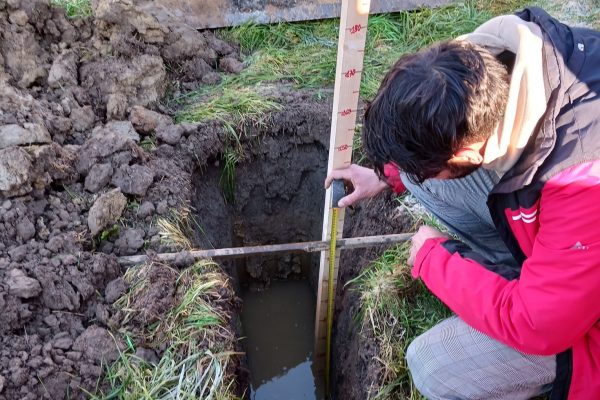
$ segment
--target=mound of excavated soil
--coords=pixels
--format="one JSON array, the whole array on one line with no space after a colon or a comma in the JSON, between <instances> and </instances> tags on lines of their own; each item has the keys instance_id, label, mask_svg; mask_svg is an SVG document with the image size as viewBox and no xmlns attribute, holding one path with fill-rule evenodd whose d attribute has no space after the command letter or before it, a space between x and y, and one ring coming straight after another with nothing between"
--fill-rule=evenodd
<instances>
[{"instance_id":1,"label":"mound of excavated soil","mask_svg":"<svg viewBox=\"0 0 600 400\"><path fill-rule=\"evenodd\" d=\"M207 124L174 125L171 117L159 112L167 91L175 92L218 82L223 73L240 72L239 49L215 37L211 32L199 32L184 25L160 21L128 0L93 0L94 18L67 20L63 10L51 7L48 0L0 0L0 399L85 398L84 390L94 392L105 365L118 357L119 335L111 336L119 327L111 305L127 289L115 256L153 251L158 252L173 250L161 242L155 222L157 217L168 215L171 209L192 204L191 173L223 151L226 135L222 126ZM139 143L151 138L153 146L144 150Z\"/></svg>"}]
</instances>

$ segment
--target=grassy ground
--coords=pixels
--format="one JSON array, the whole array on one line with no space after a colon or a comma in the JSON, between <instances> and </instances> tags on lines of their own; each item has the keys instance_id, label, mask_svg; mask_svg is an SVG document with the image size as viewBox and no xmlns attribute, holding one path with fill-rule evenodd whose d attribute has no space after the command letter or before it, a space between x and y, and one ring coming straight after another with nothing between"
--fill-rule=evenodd
<instances>
[{"instance_id":1,"label":"grassy ground","mask_svg":"<svg viewBox=\"0 0 600 400\"><path fill-rule=\"evenodd\" d=\"M202 261L181 272L161 264L152 263L129 269L124 278L131 289L115 303L124 322L120 333L127 346L117 361L108 367L105 379L110 389L89 396L94 400L120 399L124 400L197 399L232 400L238 398L233 393L235 386L231 361L235 354L233 350L236 335L230 330L231 309L227 306L219 306L229 301L233 293L227 277L215 263ZM174 283L175 287L175 301L172 308L147 325L141 324L135 318L149 309L148 299L162 300L150 297L158 280ZM136 355L137 346L162 350L158 363L154 364L144 361Z\"/></svg>"},{"instance_id":2,"label":"grassy ground","mask_svg":"<svg viewBox=\"0 0 600 400\"><path fill-rule=\"evenodd\" d=\"M348 284L360 293L361 306L358 321L362 326L362 331L369 330L369 336L374 338L379 351L376 359L381 363L384 371L381 382L374 382L374 386L379 388L373 398L378 399L416 399L421 398L410 382L408 370L405 360L406 347L413 339L442 319L447 317L451 314L441 302L429 294L424 286L411 278L409 269L405 264L409 245L403 245L386 251L381 258L371 264L357 277Z\"/></svg>"}]
</instances>

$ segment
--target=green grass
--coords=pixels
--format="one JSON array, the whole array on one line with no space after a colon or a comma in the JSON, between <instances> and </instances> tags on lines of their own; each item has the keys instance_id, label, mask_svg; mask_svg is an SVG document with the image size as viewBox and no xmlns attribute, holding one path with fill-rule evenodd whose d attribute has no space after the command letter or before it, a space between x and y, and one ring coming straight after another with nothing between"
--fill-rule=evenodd
<instances>
[{"instance_id":1,"label":"green grass","mask_svg":"<svg viewBox=\"0 0 600 400\"><path fill-rule=\"evenodd\" d=\"M238 105L219 99L232 93L236 96L242 89L242 97L254 94L252 101L258 101L261 85L279 82L287 82L299 89L307 88L318 89L334 86L339 20L324 20L324 21L259 25L248 24L219 31L221 38L239 43L247 66L240 74L226 76L219 85L200 89L175 100L184 105L179 119L190 121L199 121L227 114L231 108L236 109ZM523 1L478 2L468 1L441 8L370 16L361 87L361 96L367 100L373 97L385 72L403 54L415 51L433 42L454 37L471 31L480 24L499 12L516 9ZM207 106L211 111L199 111L205 108L197 103ZM261 112L271 111L270 107L264 107ZM222 107L215 107L216 103L221 103ZM495 11L488 10L492 4Z\"/></svg>"},{"instance_id":2,"label":"green grass","mask_svg":"<svg viewBox=\"0 0 600 400\"><path fill-rule=\"evenodd\" d=\"M236 140L239 141L239 137L236 131L247 124L263 125L266 121L267 113L271 111L280 109L282 106L275 101L260 94L260 89L244 87L243 88L226 86L221 88L205 101L198 104L190 105L177 115L177 122L197 122L211 120L216 120L221 122L228 127Z\"/></svg>"},{"instance_id":3,"label":"green grass","mask_svg":"<svg viewBox=\"0 0 600 400\"><path fill-rule=\"evenodd\" d=\"M92 9L90 0L51 0L51 4L57 7L64 8L68 17L71 18L83 18L88 17L92 15Z\"/></svg>"},{"instance_id":4,"label":"green grass","mask_svg":"<svg viewBox=\"0 0 600 400\"><path fill-rule=\"evenodd\" d=\"M151 268L165 268L166 274L176 278L176 297L179 303L154 323L144 327L125 325L121 333L127 346L116 362L109 366L105 378L110 389L90 396L93 400L121 399L125 400L194 399L236 399L232 391L235 382L230 363L234 355L233 348L235 337L229 328L230 314L219 305L225 300L223 293L233 293L227 278L215 263L201 260L181 273L162 264L149 264L129 269L124 278L131 287L130 291L118 300L114 305L124 313L126 322L139 312L136 308L136 300L142 298L151 285ZM152 365L134 356L137 343L152 348L165 348L157 365Z\"/></svg>"},{"instance_id":5,"label":"green grass","mask_svg":"<svg viewBox=\"0 0 600 400\"><path fill-rule=\"evenodd\" d=\"M360 293L360 310L357 318L364 335L373 339L378 347L378 355L376 359L381 368L381 381L370 383L375 385L370 398L377 399L422 399L410 381L408 369L405 359L406 349L413 339L430 328L441 320L450 316L450 311L423 286L421 282L412 280L406 261L408 254L409 242L384 252L382 257L364 269L360 275L347 283Z\"/></svg>"},{"instance_id":6,"label":"green grass","mask_svg":"<svg viewBox=\"0 0 600 400\"><path fill-rule=\"evenodd\" d=\"M235 173L236 165L241 161L243 156L239 148L228 148L223 155L224 164L220 182L226 200L229 204L233 204L235 200Z\"/></svg>"}]
</instances>

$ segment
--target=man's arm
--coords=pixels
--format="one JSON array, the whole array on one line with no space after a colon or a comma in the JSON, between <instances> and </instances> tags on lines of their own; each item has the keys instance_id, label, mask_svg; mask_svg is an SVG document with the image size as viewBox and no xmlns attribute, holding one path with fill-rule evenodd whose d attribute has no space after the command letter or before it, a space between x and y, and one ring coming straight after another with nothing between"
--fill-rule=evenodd
<instances>
[{"instance_id":1,"label":"man's arm","mask_svg":"<svg viewBox=\"0 0 600 400\"><path fill-rule=\"evenodd\" d=\"M414 262L413 275L422 279L430 290L471 326L516 349L528 353L546 355L556 354L567 349L593 326L600 317L600 303L597 298L600 285L600 225L597 221L600 210L600 179L596 177L572 178L568 173L547 183L543 191L540 206L540 225L531 256L523 263L520 279L509 280L483 266L473 259L447 249L452 243L443 238L427 239L418 252Z\"/></svg>"}]
</instances>

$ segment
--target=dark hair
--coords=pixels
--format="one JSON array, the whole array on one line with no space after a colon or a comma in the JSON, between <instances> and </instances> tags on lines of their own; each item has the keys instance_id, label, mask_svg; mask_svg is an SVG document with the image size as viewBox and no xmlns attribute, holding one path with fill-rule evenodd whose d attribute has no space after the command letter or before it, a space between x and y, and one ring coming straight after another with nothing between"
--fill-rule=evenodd
<instances>
[{"instance_id":1,"label":"dark hair","mask_svg":"<svg viewBox=\"0 0 600 400\"><path fill-rule=\"evenodd\" d=\"M436 175L444 169L454 153L463 146L487 139L504 114L508 95L508 75L505 67L487 50L465 41L445 41L433 45L416 53L402 56L386 75L373 101L366 107L363 130L363 141L367 155L373 163L378 174L382 176L384 163L394 162L415 182L421 182Z\"/></svg>"}]
</instances>

